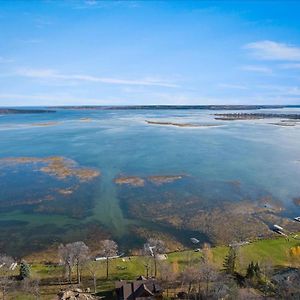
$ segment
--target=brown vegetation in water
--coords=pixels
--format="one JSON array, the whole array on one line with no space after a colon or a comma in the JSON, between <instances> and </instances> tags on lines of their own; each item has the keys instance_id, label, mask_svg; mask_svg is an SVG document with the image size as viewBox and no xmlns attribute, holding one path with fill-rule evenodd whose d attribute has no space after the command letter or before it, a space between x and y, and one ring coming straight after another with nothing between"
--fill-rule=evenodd
<instances>
[{"instance_id":1,"label":"brown vegetation in water","mask_svg":"<svg viewBox=\"0 0 300 300\"><path fill-rule=\"evenodd\" d=\"M80 122L90 122L93 120L90 118L80 118Z\"/></svg>"},{"instance_id":2,"label":"brown vegetation in water","mask_svg":"<svg viewBox=\"0 0 300 300\"><path fill-rule=\"evenodd\" d=\"M300 196L299 198L295 198L293 199L293 203L298 206L300 206Z\"/></svg>"},{"instance_id":3,"label":"brown vegetation in water","mask_svg":"<svg viewBox=\"0 0 300 300\"><path fill-rule=\"evenodd\" d=\"M47 122L43 123L34 123L30 125L35 126L42 126L40 127L47 126L54 126L59 124L59 122Z\"/></svg>"},{"instance_id":4,"label":"brown vegetation in water","mask_svg":"<svg viewBox=\"0 0 300 300\"><path fill-rule=\"evenodd\" d=\"M170 234L161 232L159 232L156 230L151 230L148 228L140 226L133 226L130 228L130 232L131 232L136 236L145 240L147 240L150 238L158 239L163 240L168 251L179 251L185 249L184 245L176 240L176 238ZM132 249L131 251L132 255L140 253L140 249Z\"/></svg>"},{"instance_id":5,"label":"brown vegetation in water","mask_svg":"<svg viewBox=\"0 0 300 300\"><path fill-rule=\"evenodd\" d=\"M129 197L125 200L130 215L138 219L150 221L167 227L181 230L198 231L202 234L205 234L213 244L225 244L230 243L235 240L242 241L250 239L254 239L258 236L265 237L273 236L274 234L270 229L270 224L282 224L287 230L298 231L296 227L298 224L286 218L277 215L282 209L279 202L267 197L255 202L251 201L229 202L218 203L218 207L214 206L209 206L205 200L198 197L186 197L178 199L175 194L167 193L169 194L158 194L157 197L146 198L140 197L138 202Z\"/></svg>"},{"instance_id":6,"label":"brown vegetation in water","mask_svg":"<svg viewBox=\"0 0 300 300\"><path fill-rule=\"evenodd\" d=\"M115 183L121 185L129 185L137 187L143 187L145 182L143 178L135 176L130 176L128 177L119 177L114 180Z\"/></svg>"},{"instance_id":7,"label":"brown vegetation in water","mask_svg":"<svg viewBox=\"0 0 300 300\"><path fill-rule=\"evenodd\" d=\"M186 175L152 175L154 176L150 176L143 178L144 177L132 176L122 176L115 178L114 182L117 184L122 185L129 185L135 187L143 187L147 181L148 182L149 182L156 185L160 185L168 183L171 183L177 180L181 179Z\"/></svg>"},{"instance_id":8,"label":"brown vegetation in water","mask_svg":"<svg viewBox=\"0 0 300 300\"><path fill-rule=\"evenodd\" d=\"M270 123L268 124L278 126L287 127L292 127L296 126L296 123Z\"/></svg>"},{"instance_id":9,"label":"brown vegetation in water","mask_svg":"<svg viewBox=\"0 0 300 300\"><path fill-rule=\"evenodd\" d=\"M161 121L157 121L145 120L145 121L147 124L156 125L174 126L179 127L210 127L221 126L224 124L210 124L188 123L179 123L175 122Z\"/></svg>"},{"instance_id":10,"label":"brown vegetation in water","mask_svg":"<svg viewBox=\"0 0 300 300\"><path fill-rule=\"evenodd\" d=\"M73 190L69 188L65 189L58 189L57 192L62 195L69 195L73 194L74 190Z\"/></svg>"},{"instance_id":11,"label":"brown vegetation in water","mask_svg":"<svg viewBox=\"0 0 300 300\"><path fill-rule=\"evenodd\" d=\"M27 157L5 158L0 160L0 163L12 165L25 164L36 164L40 163L42 166L37 168L37 170L48 174L56 177L60 179L64 179L68 177L75 177L81 181L88 181L100 176L100 171L88 168L78 167L75 161L63 157L57 156L42 158L31 157Z\"/></svg>"},{"instance_id":12,"label":"brown vegetation in water","mask_svg":"<svg viewBox=\"0 0 300 300\"><path fill-rule=\"evenodd\" d=\"M163 176L159 175L160 176L151 176L147 177L148 180L153 183L159 185L166 183L170 183L180 179L182 179L183 176L181 175L167 175Z\"/></svg>"}]
</instances>

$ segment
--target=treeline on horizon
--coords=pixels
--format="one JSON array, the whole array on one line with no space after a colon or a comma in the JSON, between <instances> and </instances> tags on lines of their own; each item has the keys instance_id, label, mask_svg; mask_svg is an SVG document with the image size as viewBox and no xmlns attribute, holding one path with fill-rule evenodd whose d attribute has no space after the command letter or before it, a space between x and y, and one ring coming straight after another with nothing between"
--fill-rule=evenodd
<instances>
[{"instance_id":1,"label":"treeline on horizon","mask_svg":"<svg viewBox=\"0 0 300 300\"><path fill-rule=\"evenodd\" d=\"M6 106L0 107L0 113L5 112L17 112L30 109L34 112L43 112L46 110L37 109L33 109L36 107L42 108L56 109L54 108L61 109L197 109L220 110L237 110L260 109L269 109L292 108L300 108L300 104L298 105L228 105L223 105L77 105L47 106L16 106L12 107Z\"/></svg>"}]
</instances>

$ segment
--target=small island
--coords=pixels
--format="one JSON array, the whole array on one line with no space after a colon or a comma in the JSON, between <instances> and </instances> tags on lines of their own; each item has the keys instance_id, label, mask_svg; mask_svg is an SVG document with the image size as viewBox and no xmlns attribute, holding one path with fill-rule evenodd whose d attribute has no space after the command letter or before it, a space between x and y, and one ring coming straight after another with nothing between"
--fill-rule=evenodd
<instances>
[{"instance_id":1,"label":"small island","mask_svg":"<svg viewBox=\"0 0 300 300\"><path fill-rule=\"evenodd\" d=\"M300 114L286 114L266 113L224 113L220 114L214 114L215 118L215 120L229 121L240 120L246 120L265 119L272 119L276 118L281 119L296 120L300 120Z\"/></svg>"},{"instance_id":2,"label":"small island","mask_svg":"<svg viewBox=\"0 0 300 300\"><path fill-rule=\"evenodd\" d=\"M173 122L161 121L157 121L145 120L145 121L147 124L156 125L170 126L183 127L211 127L222 126L222 124L209 124L191 123L179 123Z\"/></svg>"}]
</instances>

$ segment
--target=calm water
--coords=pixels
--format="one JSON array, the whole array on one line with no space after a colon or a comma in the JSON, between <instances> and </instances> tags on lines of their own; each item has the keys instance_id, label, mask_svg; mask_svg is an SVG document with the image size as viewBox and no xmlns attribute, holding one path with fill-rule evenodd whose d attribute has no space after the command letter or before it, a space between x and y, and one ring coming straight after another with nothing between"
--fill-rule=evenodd
<instances>
[{"instance_id":1,"label":"calm water","mask_svg":"<svg viewBox=\"0 0 300 300\"><path fill-rule=\"evenodd\" d=\"M126 248L126 244L142 243L142 239L129 234L129 228L133 225L139 226L143 220L131 217L121 199L129 195L137 202L140 196L152 199L155 194L155 189L118 187L113 180L120 175L129 176L173 175L187 174L187 179L158 187L158 193L167 192L169 188L179 197L189 193L205 199L207 205L217 205L222 201L256 200L260 197L269 196L281 201L286 208L285 214L289 216L300 214L299 208L294 205L292 200L300 196L300 124L294 127L282 127L269 124L273 120L241 121L215 121L212 115L216 111L202 110L123 110L97 111L60 110L52 114L0 115L0 158L15 157L37 157L62 156L76 161L80 167L96 168L102 172L100 177L88 182L80 183L69 179L63 180L35 171L32 165L0 167L0 217L1 233L0 250L16 254L42 248L54 242L68 241L87 238L94 235L109 234L120 242L122 247ZM183 128L171 126L149 125L144 120L157 120L187 123L207 123L224 125L217 127ZM148 219L143 225L156 230L170 230L180 239L181 232L172 228L164 228L158 224L151 224ZM76 191L69 195L58 195L57 189L76 187ZM32 126L33 123L59 122L52 126ZM275 112L300 113L300 109L282 109ZM227 184L232 181L241 183L238 190ZM41 203L35 202L41 198Z\"/></svg>"}]
</instances>

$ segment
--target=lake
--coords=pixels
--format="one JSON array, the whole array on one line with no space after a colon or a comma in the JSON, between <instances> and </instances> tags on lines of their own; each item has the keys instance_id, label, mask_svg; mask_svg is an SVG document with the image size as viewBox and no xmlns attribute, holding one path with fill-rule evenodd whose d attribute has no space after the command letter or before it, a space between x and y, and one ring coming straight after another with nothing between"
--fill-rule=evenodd
<instances>
[{"instance_id":1,"label":"lake","mask_svg":"<svg viewBox=\"0 0 300 300\"><path fill-rule=\"evenodd\" d=\"M215 244L251 238L257 235L267 236L273 234L269 227L276 223L283 225L290 231L300 229L300 224L292 221L300 212L300 123L293 126L279 126L271 119L229 121L215 120L213 113L225 112L205 109L184 110L178 109L160 110L156 109L116 110L98 110L56 109L56 113L0 115L0 252L18 256L45 249L54 244L84 239L93 248L97 248L97 243L104 238L116 239L124 251L134 248L141 248L147 237L159 235L172 249L191 246L190 237ZM299 107L278 109L260 109L265 113L300 113Z\"/></svg>"}]
</instances>

